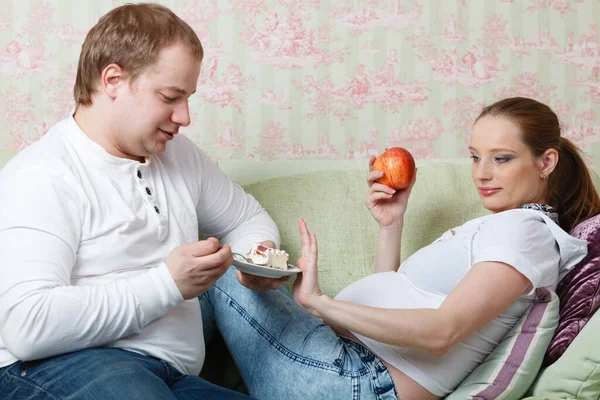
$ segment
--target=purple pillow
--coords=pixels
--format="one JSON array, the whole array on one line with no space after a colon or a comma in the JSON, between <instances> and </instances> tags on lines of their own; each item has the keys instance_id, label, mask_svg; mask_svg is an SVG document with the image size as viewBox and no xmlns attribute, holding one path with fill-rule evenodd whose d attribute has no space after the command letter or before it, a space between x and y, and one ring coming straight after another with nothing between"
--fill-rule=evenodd
<instances>
[{"instance_id":1,"label":"purple pillow","mask_svg":"<svg viewBox=\"0 0 600 400\"><path fill-rule=\"evenodd\" d=\"M570 233L574 237L588 241L588 255L558 283L556 292L560 300L559 323L553 338L548 348L543 365L550 365L560 357L600 306L600 215L595 216L577 225Z\"/></svg>"}]
</instances>

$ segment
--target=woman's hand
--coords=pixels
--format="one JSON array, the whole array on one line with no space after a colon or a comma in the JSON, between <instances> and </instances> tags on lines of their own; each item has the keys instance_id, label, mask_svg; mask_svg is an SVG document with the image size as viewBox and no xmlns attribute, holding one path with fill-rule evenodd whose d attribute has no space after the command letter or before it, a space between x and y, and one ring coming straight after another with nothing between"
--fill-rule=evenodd
<instances>
[{"instance_id":1,"label":"woman's hand","mask_svg":"<svg viewBox=\"0 0 600 400\"><path fill-rule=\"evenodd\" d=\"M317 313L313 306L323 294L318 283L318 269L317 265L318 253L318 249L316 235L308 231L305 221L299 217L298 222L302 246L301 255L297 262L297 266L303 271L297 277L293 285L293 295L296 302L312 315L316 315Z\"/></svg>"},{"instance_id":2,"label":"woman's hand","mask_svg":"<svg viewBox=\"0 0 600 400\"><path fill-rule=\"evenodd\" d=\"M409 196L416 180L416 170L414 179L406 189L399 190L395 190L385 185L374 182L383 176L383 172L379 171L373 171L373 164L376 158L375 156L371 156L369 163L369 172L367 176L367 182L370 189L365 200L365 204L380 227L387 227L402 221L406 210Z\"/></svg>"}]
</instances>

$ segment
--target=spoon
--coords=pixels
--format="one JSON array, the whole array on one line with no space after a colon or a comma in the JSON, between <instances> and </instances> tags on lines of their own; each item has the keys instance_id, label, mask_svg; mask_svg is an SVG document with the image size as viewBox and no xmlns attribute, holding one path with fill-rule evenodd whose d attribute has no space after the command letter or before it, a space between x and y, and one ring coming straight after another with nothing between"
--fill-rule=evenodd
<instances>
[{"instance_id":1,"label":"spoon","mask_svg":"<svg viewBox=\"0 0 600 400\"><path fill-rule=\"evenodd\" d=\"M241 258L242 259L246 262L249 263L251 263L251 261L243 255L239 253L233 252L232 251L232 256Z\"/></svg>"}]
</instances>

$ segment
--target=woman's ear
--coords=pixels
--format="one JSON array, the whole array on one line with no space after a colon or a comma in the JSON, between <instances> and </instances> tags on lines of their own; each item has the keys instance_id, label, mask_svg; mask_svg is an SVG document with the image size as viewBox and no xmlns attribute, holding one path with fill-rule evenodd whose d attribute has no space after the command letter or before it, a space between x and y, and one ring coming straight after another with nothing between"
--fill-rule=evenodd
<instances>
[{"instance_id":1,"label":"woman's ear","mask_svg":"<svg viewBox=\"0 0 600 400\"><path fill-rule=\"evenodd\" d=\"M555 149L551 148L546 150L543 155L539 159L540 172L544 176L549 176L553 171L555 169L559 159L559 152Z\"/></svg>"}]
</instances>

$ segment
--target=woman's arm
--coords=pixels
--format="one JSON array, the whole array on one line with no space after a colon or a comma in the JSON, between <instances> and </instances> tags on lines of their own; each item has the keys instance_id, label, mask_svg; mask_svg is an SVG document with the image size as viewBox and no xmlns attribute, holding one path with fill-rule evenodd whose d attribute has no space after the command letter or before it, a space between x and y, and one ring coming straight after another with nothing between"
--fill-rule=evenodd
<instances>
[{"instance_id":1,"label":"woman's arm","mask_svg":"<svg viewBox=\"0 0 600 400\"><path fill-rule=\"evenodd\" d=\"M380 342L405 347L426 349L436 355L443 355L451 348L499 315L523 294L530 284L529 280L514 268L506 264L495 262L483 262L473 266L467 275L445 300L439 309L381 309L332 299L324 295L315 298L308 308L312 314L331 323Z\"/></svg>"},{"instance_id":2,"label":"woman's arm","mask_svg":"<svg viewBox=\"0 0 600 400\"><path fill-rule=\"evenodd\" d=\"M374 271L375 273L382 272L397 271L400 265L401 249L401 240L404 221L403 216L394 224L384 227L379 227L377 248L376 253L376 261Z\"/></svg>"},{"instance_id":3,"label":"woman's arm","mask_svg":"<svg viewBox=\"0 0 600 400\"><path fill-rule=\"evenodd\" d=\"M369 172L367 176L367 183L369 186L369 191L365 200L365 204L376 221L379 225L378 242L376 253L376 261L374 272L380 272L397 271L400 265L400 252L402 231L404 223L404 215L406 211L409 196L416 180L416 175L408 188L401 190L395 190L381 184L375 182L384 175L381 171L374 171L372 169L375 158L372 156L369 161Z\"/></svg>"},{"instance_id":4,"label":"woman's arm","mask_svg":"<svg viewBox=\"0 0 600 400\"><path fill-rule=\"evenodd\" d=\"M443 302L439 309L383 309L332 299L322 293L318 284L317 260L318 251L315 233L309 233L303 220L298 220L302 243L302 256L298 261L298 266L304 271L294 284L293 290L296 301L310 313L332 324L384 343L405 347L426 349L436 355L442 355L455 345L504 311L526 291L530 284L529 279L508 264L497 262L481 262L473 265L465 277Z\"/></svg>"}]
</instances>

